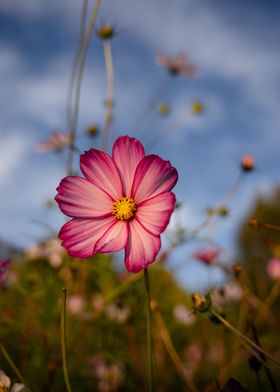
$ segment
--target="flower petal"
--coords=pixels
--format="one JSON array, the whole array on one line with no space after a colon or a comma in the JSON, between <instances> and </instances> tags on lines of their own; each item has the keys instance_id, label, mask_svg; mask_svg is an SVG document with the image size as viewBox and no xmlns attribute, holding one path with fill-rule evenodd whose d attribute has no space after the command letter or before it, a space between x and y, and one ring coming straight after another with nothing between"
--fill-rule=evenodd
<instances>
[{"instance_id":1,"label":"flower petal","mask_svg":"<svg viewBox=\"0 0 280 392\"><path fill-rule=\"evenodd\" d=\"M112 155L115 162L122 176L123 181L125 190L125 195L129 198L131 195L131 189L134 176L137 165L144 156L144 147L137 139L126 136L120 136L114 144Z\"/></svg>"},{"instance_id":2,"label":"flower petal","mask_svg":"<svg viewBox=\"0 0 280 392\"><path fill-rule=\"evenodd\" d=\"M175 195L171 192L165 192L141 203L137 208L136 216L146 230L155 235L159 235L164 231L168 224L172 213L174 209L176 200Z\"/></svg>"},{"instance_id":3,"label":"flower petal","mask_svg":"<svg viewBox=\"0 0 280 392\"><path fill-rule=\"evenodd\" d=\"M103 191L88 180L81 177L73 176L68 176L61 181L57 189L58 193L55 198L62 212L71 217L78 218L84 218L103 217L111 214L113 201L108 194Z\"/></svg>"},{"instance_id":4,"label":"flower petal","mask_svg":"<svg viewBox=\"0 0 280 392\"><path fill-rule=\"evenodd\" d=\"M118 170L113 160L109 155L102 151L94 149L91 149L80 156L80 164L81 170L84 175L88 180L101 189L109 194L112 198L116 200L124 195L122 181Z\"/></svg>"},{"instance_id":5,"label":"flower petal","mask_svg":"<svg viewBox=\"0 0 280 392\"><path fill-rule=\"evenodd\" d=\"M118 251L122 249L126 246L128 238L128 223L124 221L119 220L114 222L111 226L98 241L95 246L95 252L99 253L114 252Z\"/></svg>"},{"instance_id":6,"label":"flower petal","mask_svg":"<svg viewBox=\"0 0 280 392\"><path fill-rule=\"evenodd\" d=\"M138 165L136 170L132 187L132 196L135 200L137 204L138 203L164 192L169 191L174 187L176 183L178 178L178 174L176 169L172 167L169 161L166 161L155 155L148 155L142 159Z\"/></svg>"},{"instance_id":7,"label":"flower petal","mask_svg":"<svg viewBox=\"0 0 280 392\"><path fill-rule=\"evenodd\" d=\"M116 220L116 218L112 215L106 218L96 219L73 219L62 226L62 227L59 233L58 238L62 240L62 245L67 251L70 256L81 258L85 258L93 256L96 252L95 250L95 246L97 242Z\"/></svg>"},{"instance_id":8,"label":"flower petal","mask_svg":"<svg viewBox=\"0 0 280 392\"><path fill-rule=\"evenodd\" d=\"M160 236L155 236L150 233L138 222L137 218L134 218L129 224L130 231L128 240L127 245L125 249L125 263L128 271L133 272L138 272L153 262L154 262L159 251L161 244Z\"/></svg>"}]
</instances>

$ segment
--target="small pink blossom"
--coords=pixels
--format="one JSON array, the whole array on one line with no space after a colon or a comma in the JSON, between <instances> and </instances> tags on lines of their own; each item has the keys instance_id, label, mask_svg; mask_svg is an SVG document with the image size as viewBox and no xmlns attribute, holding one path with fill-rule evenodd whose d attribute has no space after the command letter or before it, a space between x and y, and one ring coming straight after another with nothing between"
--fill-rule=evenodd
<instances>
[{"instance_id":1,"label":"small pink blossom","mask_svg":"<svg viewBox=\"0 0 280 392\"><path fill-rule=\"evenodd\" d=\"M80 156L80 166L84 177L70 176L63 179L57 189L58 193L55 198L62 212L73 219L66 223L59 232L59 238L70 256L81 258L87 258L99 253L109 253L125 249L125 264L129 272L138 272L156 260L161 244L160 235L167 226L175 206L175 195L170 191L176 184L178 177L176 169L172 167L169 161L165 161L156 155L145 155L143 145L135 139L127 136L122 136L114 143L112 157L100 150L91 149Z\"/></svg>"},{"instance_id":2,"label":"small pink blossom","mask_svg":"<svg viewBox=\"0 0 280 392\"><path fill-rule=\"evenodd\" d=\"M185 54L179 53L177 55L173 56L169 56L161 52L156 55L156 60L159 65L167 69L167 70L170 74L175 76L177 75L184 76L193 77L197 75L197 68L190 63L188 58Z\"/></svg>"},{"instance_id":3,"label":"small pink blossom","mask_svg":"<svg viewBox=\"0 0 280 392\"><path fill-rule=\"evenodd\" d=\"M77 315L80 313L81 313L85 306L85 299L79 294L74 294L68 297L67 306L71 314Z\"/></svg>"},{"instance_id":4,"label":"small pink blossom","mask_svg":"<svg viewBox=\"0 0 280 392\"><path fill-rule=\"evenodd\" d=\"M63 132L59 131L53 131L48 139L37 144L36 149L38 152L42 152L42 153L50 151L61 151L68 143L69 145L69 135Z\"/></svg>"},{"instance_id":5,"label":"small pink blossom","mask_svg":"<svg viewBox=\"0 0 280 392\"><path fill-rule=\"evenodd\" d=\"M26 250L26 256L32 259L41 258L46 258L51 266L55 268L59 268L62 264L63 260L63 255L64 251L59 240L56 238L51 238L45 242L40 243L34 245Z\"/></svg>"},{"instance_id":6,"label":"small pink blossom","mask_svg":"<svg viewBox=\"0 0 280 392\"><path fill-rule=\"evenodd\" d=\"M220 254L220 250L218 249L203 249L194 253L193 256L196 260L200 261L205 264L208 265L212 264L219 255Z\"/></svg>"},{"instance_id":7,"label":"small pink blossom","mask_svg":"<svg viewBox=\"0 0 280 392\"><path fill-rule=\"evenodd\" d=\"M8 269L9 269L10 264L10 260L8 259L1 259L0 257L0 285L4 283L6 279Z\"/></svg>"},{"instance_id":8,"label":"small pink blossom","mask_svg":"<svg viewBox=\"0 0 280 392\"><path fill-rule=\"evenodd\" d=\"M280 279L280 259L272 258L274 259L270 259L267 264L267 272L270 277L275 280Z\"/></svg>"}]
</instances>

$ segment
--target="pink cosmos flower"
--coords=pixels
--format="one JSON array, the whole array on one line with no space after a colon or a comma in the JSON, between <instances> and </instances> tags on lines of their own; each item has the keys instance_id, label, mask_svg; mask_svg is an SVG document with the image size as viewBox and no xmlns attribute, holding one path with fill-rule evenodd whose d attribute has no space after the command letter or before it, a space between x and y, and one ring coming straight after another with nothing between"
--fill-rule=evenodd
<instances>
[{"instance_id":1,"label":"pink cosmos flower","mask_svg":"<svg viewBox=\"0 0 280 392\"><path fill-rule=\"evenodd\" d=\"M179 53L177 55L173 56L169 56L161 52L156 55L156 60L158 64L166 68L168 72L172 75L176 76L176 75L193 77L197 75L197 68L190 63L188 58L185 54Z\"/></svg>"},{"instance_id":2,"label":"pink cosmos flower","mask_svg":"<svg viewBox=\"0 0 280 392\"><path fill-rule=\"evenodd\" d=\"M0 285L4 283L7 273L8 269L10 265L10 260L8 259L5 260L0 258Z\"/></svg>"},{"instance_id":3,"label":"pink cosmos flower","mask_svg":"<svg viewBox=\"0 0 280 392\"><path fill-rule=\"evenodd\" d=\"M280 279L280 259L272 258L274 259L270 259L267 264L267 272L270 277L275 280Z\"/></svg>"},{"instance_id":4,"label":"pink cosmos flower","mask_svg":"<svg viewBox=\"0 0 280 392\"><path fill-rule=\"evenodd\" d=\"M48 139L37 144L36 149L38 152L42 152L42 153L50 151L61 151L69 142L69 135L63 132L59 131L53 131Z\"/></svg>"},{"instance_id":5,"label":"pink cosmos flower","mask_svg":"<svg viewBox=\"0 0 280 392\"><path fill-rule=\"evenodd\" d=\"M112 157L100 150L91 149L80 156L80 168L85 178L76 176L69 176L63 179L57 189L58 193L55 198L62 212L73 219L68 222L60 229L59 236L63 245L71 256L81 258L88 258L97 253L109 253L125 249L125 265L130 272L138 272L154 261L159 251L161 244L160 234L165 230L175 206L175 195L170 191L176 184L178 177L176 169L168 162L155 155L145 155L143 145L135 139L127 136L122 136L114 143Z\"/></svg>"},{"instance_id":6,"label":"pink cosmos flower","mask_svg":"<svg viewBox=\"0 0 280 392\"><path fill-rule=\"evenodd\" d=\"M194 253L193 257L199 261L203 262L204 264L209 265L213 263L215 259L219 256L220 252L220 250L218 249L203 249Z\"/></svg>"}]
</instances>

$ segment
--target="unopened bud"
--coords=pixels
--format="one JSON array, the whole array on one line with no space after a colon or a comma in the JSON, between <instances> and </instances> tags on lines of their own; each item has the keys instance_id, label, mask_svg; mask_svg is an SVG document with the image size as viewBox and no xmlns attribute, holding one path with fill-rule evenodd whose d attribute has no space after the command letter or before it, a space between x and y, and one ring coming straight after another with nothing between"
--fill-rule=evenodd
<instances>
[{"instance_id":1,"label":"unopened bud","mask_svg":"<svg viewBox=\"0 0 280 392\"><path fill-rule=\"evenodd\" d=\"M255 160L253 156L249 155L245 155L241 160L241 168L244 172L248 172L253 170L255 167Z\"/></svg>"},{"instance_id":2,"label":"unopened bud","mask_svg":"<svg viewBox=\"0 0 280 392\"><path fill-rule=\"evenodd\" d=\"M201 295L197 293L193 293L191 296L193 304L194 310L202 313L207 311L210 310L212 304L211 302L211 298L209 293L205 296Z\"/></svg>"},{"instance_id":3,"label":"unopened bud","mask_svg":"<svg viewBox=\"0 0 280 392\"><path fill-rule=\"evenodd\" d=\"M196 102L193 102L191 107L193 114L199 115L203 113L204 111L204 107L202 103L198 101L194 101Z\"/></svg>"},{"instance_id":4,"label":"unopened bud","mask_svg":"<svg viewBox=\"0 0 280 392\"><path fill-rule=\"evenodd\" d=\"M242 267L240 263L235 263L232 267L233 272L236 279L239 279L240 275L241 276L243 268L242 270Z\"/></svg>"},{"instance_id":5,"label":"unopened bud","mask_svg":"<svg viewBox=\"0 0 280 392\"><path fill-rule=\"evenodd\" d=\"M108 23L104 23L100 28L96 30L96 33L100 39L104 40L108 40L114 37L116 33L115 29Z\"/></svg>"}]
</instances>

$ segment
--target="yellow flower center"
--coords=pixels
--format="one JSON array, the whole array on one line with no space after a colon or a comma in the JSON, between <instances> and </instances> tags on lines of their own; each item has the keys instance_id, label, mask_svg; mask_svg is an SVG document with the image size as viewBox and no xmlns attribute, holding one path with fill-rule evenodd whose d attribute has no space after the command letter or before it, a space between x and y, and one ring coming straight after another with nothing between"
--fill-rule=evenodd
<instances>
[{"instance_id":1,"label":"yellow flower center","mask_svg":"<svg viewBox=\"0 0 280 392\"><path fill-rule=\"evenodd\" d=\"M123 221L123 220L127 220L131 219L134 215L136 211L136 205L133 199L132 198L122 197L113 203L113 209L112 214L116 216L116 218L117 218Z\"/></svg>"}]
</instances>

